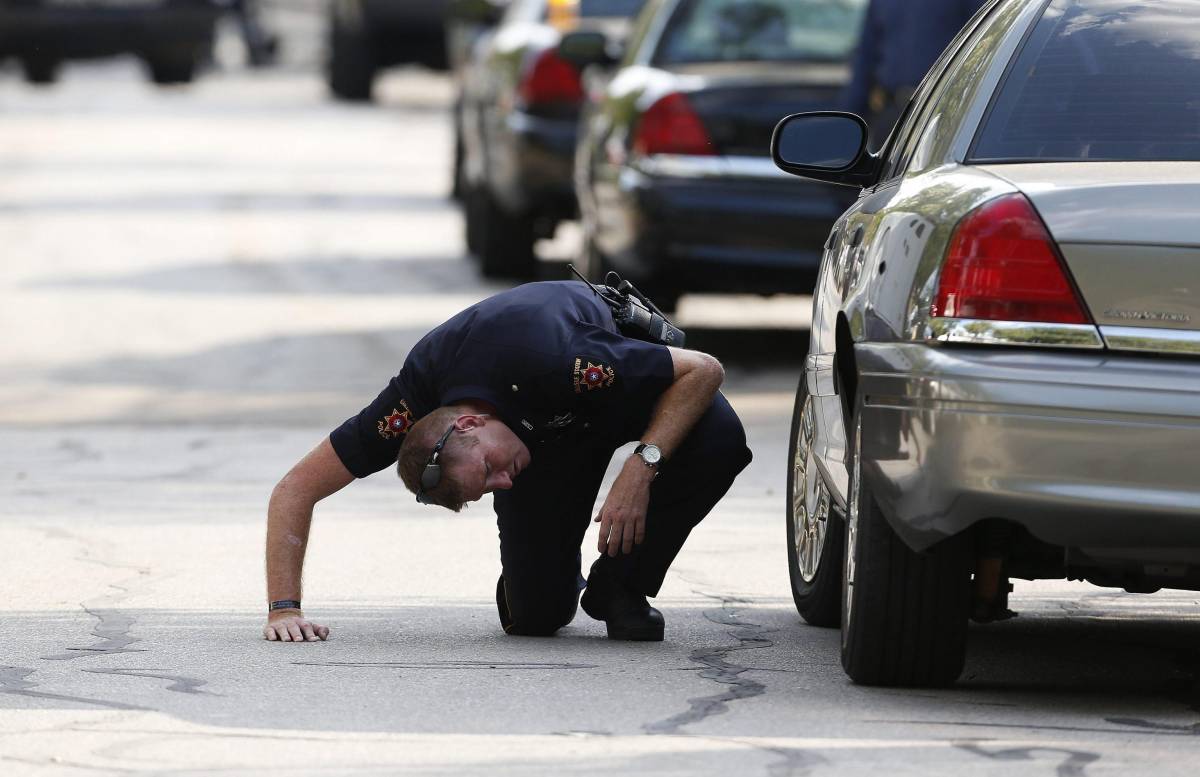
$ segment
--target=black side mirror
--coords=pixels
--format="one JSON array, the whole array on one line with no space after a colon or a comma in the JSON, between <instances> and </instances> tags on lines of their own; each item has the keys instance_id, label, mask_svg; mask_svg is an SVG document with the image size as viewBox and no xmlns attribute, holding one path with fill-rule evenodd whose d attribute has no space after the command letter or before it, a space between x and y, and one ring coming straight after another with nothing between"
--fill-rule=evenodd
<instances>
[{"instance_id":1,"label":"black side mirror","mask_svg":"<svg viewBox=\"0 0 1200 777\"><path fill-rule=\"evenodd\" d=\"M618 62L619 56L614 50L614 45L605 34L595 31L574 31L564 35L559 43L558 53L561 58L575 65L581 70L592 65L609 66Z\"/></svg>"},{"instance_id":2,"label":"black side mirror","mask_svg":"<svg viewBox=\"0 0 1200 777\"><path fill-rule=\"evenodd\" d=\"M446 15L449 19L460 22L491 27L498 23L506 10L507 2L501 2L497 0L452 0L447 7Z\"/></svg>"},{"instance_id":3,"label":"black side mirror","mask_svg":"<svg viewBox=\"0 0 1200 777\"><path fill-rule=\"evenodd\" d=\"M864 120L855 114L830 111L821 111L789 115L779 122L772 135L771 152L775 164L784 171L802 177L861 188L873 184L879 172L880 158L867 152L868 128Z\"/></svg>"}]
</instances>

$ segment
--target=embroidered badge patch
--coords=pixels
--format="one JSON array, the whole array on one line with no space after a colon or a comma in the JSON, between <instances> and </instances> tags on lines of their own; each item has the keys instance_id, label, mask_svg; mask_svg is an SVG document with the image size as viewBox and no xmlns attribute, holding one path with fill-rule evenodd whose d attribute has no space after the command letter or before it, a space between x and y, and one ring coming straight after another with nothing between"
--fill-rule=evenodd
<instances>
[{"instance_id":1,"label":"embroidered badge patch","mask_svg":"<svg viewBox=\"0 0 1200 777\"><path fill-rule=\"evenodd\" d=\"M600 363L594 363L589 360L585 363L581 356L574 361L573 384L576 393L581 393L585 390L589 391L599 388L610 387L615 380L615 372L613 368Z\"/></svg>"},{"instance_id":2,"label":"embroidered badge patch","mask_svg":"<svg viewBox=\"0 0 1200 777\"><path fill-rule=\"evenodd\" d=\"M410 411L405 400L401 400L400 405L402 409L393 409L392 413L378 422L378 433L385 439L391 439L406 434L414 422Z\"/></svg>"}]
</instances>

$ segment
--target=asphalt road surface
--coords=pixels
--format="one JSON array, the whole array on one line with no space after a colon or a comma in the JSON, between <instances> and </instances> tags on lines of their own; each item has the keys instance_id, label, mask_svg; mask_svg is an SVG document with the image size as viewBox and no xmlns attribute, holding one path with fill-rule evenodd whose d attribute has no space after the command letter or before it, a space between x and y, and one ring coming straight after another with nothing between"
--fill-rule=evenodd
<instances>
[{"instance_id":1,"label":"asphalt road surface","mask_svg":"<svg viewBox=\"0 0 1200 777\"><path fill-rule=\"evenodd\" d=\"M1018 586L1015 621L971 629L968 667L958 688L938 692L853 687L838 666L838 633L802 625L789 601L783 511L787 427L804 344L805 300L687 299L683 322L728 365L727 393L746 422L756 460L684 549L657 603L668 619L662 644L615 644L584 614L553 639L505 637L491 598L499 565L493 516L486 501L458 516L418 507L388 471L349 488L318 508L306 577L306 612L333 630L329 642L287 645L262 641L264 508L273 483L294 461L376 393L425 329L502 286L481 282L463 251L459 216L449 201L449 82L417 70L390 75L377 108L333 105L316 77L302 71L212 76L189 89L156 91L128 64L68 68L63 85L36 93L0 71L0 754L0 775L172 774L803 775L1021 775L1194 774L1200 739L1200 604L1190 591L1141 596L1065 583ZM570 229L541 252L550 259L570 257Z\"/></svg>"}]
</instances>

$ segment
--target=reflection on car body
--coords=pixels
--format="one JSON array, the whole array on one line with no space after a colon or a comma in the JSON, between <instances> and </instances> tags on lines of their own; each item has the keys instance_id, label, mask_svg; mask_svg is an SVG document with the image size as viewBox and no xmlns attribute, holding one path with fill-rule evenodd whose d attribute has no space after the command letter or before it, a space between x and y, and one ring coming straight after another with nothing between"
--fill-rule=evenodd
<instances>
[{"instance_id":1,"label":"reflection on car body","mask_svg":"<svg viewBox=\"0 0 1200 777\"><path fill-rule=\"evenodd\" d=\"M838 120L844 133L863 138L861 119L850 116L791 116L778 128L773 152L781 168L808 177L866 187L857 202L840 217L827 244L815 298L810 350L796 400L789 475L789 555L796 606L809 622L842 626L842 663L855 682L932 685L952 683L963 668L967 619L1005 617L1004 577L1080 579L1142 593L1166 587L1200 590L1200 486L1181 453L1200 445L1200 230L1190 204L1200 198L1200 105L1181 98L1200 75L1200 3L1188 0L1143 4L1117 0L995 0L977 14L929 73L881 153L846 160L841 141L819 141Z\"/></svg>"},{"instance_id":2,"label":"reflection on car body","mask_svg":"<svg viewBox=\"0 0 1200 777\"><path fill-rule=\"evenodd\" d=\"M809 292L814 286L822 241L837 216L853 199L838 187L790 179L771 166L768 154L771 133L779 118L793 111L834 107L848 78L847 62L855 42L866 0L651 0L640 18L620 68L607 83L593 85L597 103L586 108L576 170L588 272L596 280L613 268L642 285L660 305L669 306L684 291Z\"/></svg>"}]
</instances>

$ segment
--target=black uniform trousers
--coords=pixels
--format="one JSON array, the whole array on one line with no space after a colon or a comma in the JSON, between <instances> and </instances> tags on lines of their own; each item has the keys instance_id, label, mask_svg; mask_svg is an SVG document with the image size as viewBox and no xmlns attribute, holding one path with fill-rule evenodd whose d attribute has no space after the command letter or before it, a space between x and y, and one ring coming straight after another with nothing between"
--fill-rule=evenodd
<instances>
[{"instance_id":1,"label":"black uniform trousers","mask_svg":"<svg viewBox=\"0 0 1200 777\"><path fill-rule=\"evenodd\" d=\"M566 433L540 446L514 489L495 493L494 503L498 518L503 581L497 592L502 624L510 634L548 635L572 621L584 582L580 574L582 539L598 507L595 500L614 451L629 440L628 436L578 421ZM736 476L752 461L742 424L723 395L718 394L669 461L665 462L651 488L644 541L629 555L619 555L612 566L628 587L648 596L657 595L668 569L689 534L727 492Z\"/></svg>"}]
</instances>

